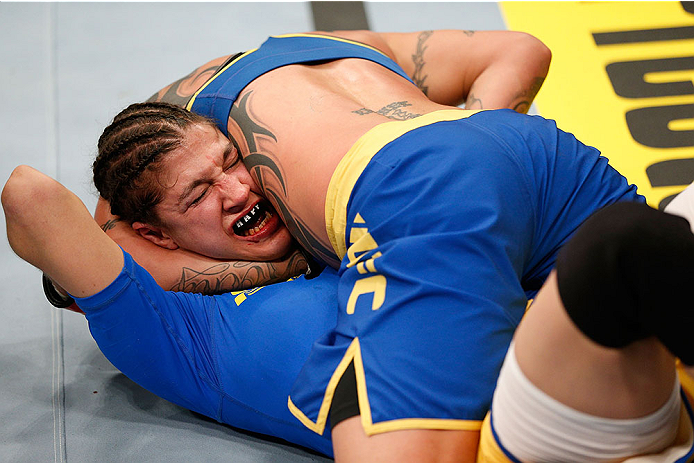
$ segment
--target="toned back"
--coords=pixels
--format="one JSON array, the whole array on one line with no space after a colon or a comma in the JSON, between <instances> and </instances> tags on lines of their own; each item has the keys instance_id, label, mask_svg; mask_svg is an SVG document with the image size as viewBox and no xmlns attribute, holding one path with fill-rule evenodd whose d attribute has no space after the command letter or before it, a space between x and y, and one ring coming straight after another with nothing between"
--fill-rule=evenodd
<instances>
[{"instance_id":1,"label":"toned back","mask_svg":"<svg viewBox=\"0 0 694 463\"><path fill-rule=\"evenodd\" d=\"M317 65L290 65L272 71L258 78L244 89L231 110L228 124L229 136L239 142L240 150L257 183L283 217L293 235L308 249L314 250L318 256L332 264L338 264L327 237L324 214L326 193L332 174L342 157L359 138L376 125L393 120L403 120L448 107L434 103L410 82L375 63L359 59L345 59Z\"/></svg>"}]
</instances>

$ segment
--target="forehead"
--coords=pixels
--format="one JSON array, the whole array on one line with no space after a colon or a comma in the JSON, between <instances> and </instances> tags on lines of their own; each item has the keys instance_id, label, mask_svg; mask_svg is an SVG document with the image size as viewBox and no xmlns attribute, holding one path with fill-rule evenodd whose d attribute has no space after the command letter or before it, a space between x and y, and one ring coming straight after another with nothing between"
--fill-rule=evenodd
<instances>
[{"instance_id":1,"label":"forehead","mask_svg":"<svg viewBox=\"0 0 694 463\"><path fill-rule=\"evenodd\" d=\"M175 190L185 188L187 183L206 175L219 164L229 143L228 139L215 127L206 124L193 126L187 129L179 147L169 152L163 160L163 165L161 170L162 186L167 190L173 189Z\"/></svg>"},{"instance_id":2,"label":"forehead","mask_svg":"<svg viewBox=\"0 0 694 463\"><path fill-rule=\"evenodd\" d=\"M196 124L187 128L181 141L181 145L169 154L183 158L193 155L211 155L216 154L220 146L224 149L228 143L228 139L214 126L210 124Z\"/></svg>"}]
</instances>

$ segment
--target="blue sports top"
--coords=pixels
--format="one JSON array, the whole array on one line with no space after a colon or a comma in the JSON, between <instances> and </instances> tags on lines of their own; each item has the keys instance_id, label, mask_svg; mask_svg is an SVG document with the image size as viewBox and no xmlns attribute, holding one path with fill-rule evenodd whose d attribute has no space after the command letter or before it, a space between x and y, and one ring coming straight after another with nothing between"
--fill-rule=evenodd
<instances>
[{"instance_id":1,"label":"blue sports top","mask_svg":"<svg viewBox=\"0 0 694 463\"><path fill-rule=\"evenodd\" d=\"M286 65L315 63L321 61L351 58L365 59L382 65L412 82L400 66L380 51L365 44L340 38L310 34L291 34L271 37L258 48L242 54L220 69L192 98L187 105L186 109L213 119L221 131L228 137L227 120L232 106L241 91L251 82L265 73Z\"/></svg>"}]
</instances>

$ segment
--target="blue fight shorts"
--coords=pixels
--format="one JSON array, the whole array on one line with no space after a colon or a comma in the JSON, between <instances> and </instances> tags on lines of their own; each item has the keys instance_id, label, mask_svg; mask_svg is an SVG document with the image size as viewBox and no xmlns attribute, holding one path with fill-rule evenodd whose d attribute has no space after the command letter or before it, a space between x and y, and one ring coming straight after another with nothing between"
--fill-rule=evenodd
<instances>
[{"instance_id":1,"label":"blue fight shorts","mask_svg":"<svg viewBox=\"0 0 694 463\"><path fill-rule=\"evenodd\" d=\"M286 402L291 386L307 357L314 340L334 326L337 276L334 270L326 269L317 277L307 281L303 276L287 282L214 296L163 291L145 270L124 252L125 264L119 276L106 289L88 298L75 298L78 305L86 314L91 332L100 349L112 364L132 380L153 393L176 404L231 426L280 438L331 456L332 452L330 437L321 437L303 427L287 410Z\"/></svg>"},{"instance_id":2,"label":"blue fight shorts","mask_svg":"<svg viewBox=\"0 0 694 463\"><path fill-rule=\"evenodd\" d=\"M367 435L402 429L440 429L479 430L489 408L498 374L513 334L524 313L528 298L534 297L551 270L558 250L591 213L616 201L645 201L598 151L557 128L555 122L506 110L476 112L448 109L405 121L385 122L362 136L347 154L333 174L326 203L326 227L336 253L341 257L337 327L317 341L287 401L292 412L302 423L319 434L324 433L335 388L347 366L354 361L361 421Z\"/></svg>"}]
</instances>

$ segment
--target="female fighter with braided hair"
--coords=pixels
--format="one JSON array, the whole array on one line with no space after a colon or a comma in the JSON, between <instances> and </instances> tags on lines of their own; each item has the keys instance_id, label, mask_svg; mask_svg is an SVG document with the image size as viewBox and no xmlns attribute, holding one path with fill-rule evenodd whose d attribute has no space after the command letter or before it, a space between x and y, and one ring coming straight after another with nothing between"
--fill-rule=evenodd
<instances>
[{"instance_id":1,"label":"female fighter with braided hair","mask_svg":"<svg viewBox=\"0 0 694 463\"><path fill-rule=\"evenodd\" d=\"M102 198L110 204L112 213L131 226L138 234L158 246L147 247L151 252L137 254L164 288L213 294L277 282L304 272L306 268L305 259L293 246L286 228L268 202L263 199L239 162L238 152L232 143L215 132L209 120L175 105L133 104L118 115L101 136L98 145L98 155L93 165L94 183ZM169 188L176 189L195 162L187 153L196 147L185 145L188 130L200 133L205 143L223 145L224 171L241 170L233 199L220 200L219 207L225 209L225 215L216 224L216 228L195 226L201 222L202 207L190 207L197 215L187 214L180 224L175 216L181 205L165 201L163 192ZM179 253L158 253L157 247L171 250L181 248ZM132 245L147 246L131 236ZM174 174L164 172L168 166L175 166ZM175 150L181 151L177 159L170 159ZM129 233L121 233L123 240L128 240ZM176 265L176 256L186 265ZM232 262L222 261L231 257L237 260ZM106 227L116 225L113 219Z\"/></svg>"},{"instance_id":2,"label":"female fighter with braided hair","mask_svg":"<svg viewBox=\"0 0 694 463\"><path fill-rule=\"evenodd\" d=\"M336 278L331 270L310 281L303 277L247 291L236 291L216 296L164 291L144 269L100 230L77 197L58 183L25 165L16 168L3 191L3 204L8 220L8 237L14 249L70 292L87 318L92 335L110 362L139 385L174 403L227 424L283 439L331 455L330 441L303 428L286 409L286 395L314 339L334 324L334 313L327 309L335 302ZM185 264L215 262L212 257L177 248L182 242L200 252L237 258L276 259L295 249L289 233L264 202L233 146L208 120L171 104L134 104L118 115L99 140L99 155L94 163L95 183L101 194L140 234L118 241L127 248L142 249L147 243L164 254L163 264L152 251L137 256L151 268L166 267L182 253ZM196 180L214 177L217 188L200 208L193 205ZM32 209L52 219L42 227L50 233L41 243L34 241L35 219ZM170 217L182 206L194 208L183 225ZM283 280L296 275L303 260L300 254L285 263L292 271ZM24 183L27 189L22 199L15 188ZM211 201L215 202L216 221L211 219ZM108 279L112 280L100 291L92 291ZM238 282L219 280L234 289ZM170 233L172 221L178 228L174 227L175 244ZM200 284L185 289L206 289ZM55 236L57 225L65 229ZM267 274L254 276L266 280Z\"/></svg>"},{"instance_id":3,"label":"female fighter with braided hair","mask_svg":"<svg viewBox=\"0 0 694 463\"><path fill-rule=\"evenodd\" d=\"M167 211L154 212L155 206L160 207L166 189L178 181L180 163L190 161L183 150L181 162L169 160L171 151L187 149L182 146L189 130L215 129L210 120L170 104L137 103L130 106L120 113L104 131L98 142L98 155L93 164L93 181L100 194L96 217L104 230L122 246L135 255L139 263L146 267L163 289L211 294L218 294L282 281L308 271L306 258L291 242L286 228L268 202L258 196L243 174L237 189L242 196L247 193L250 204L226 205L225 222L213 232L209 226L201 230L192 225L167 222ZM67 295L44 275L43 284L45 293L53 305L81 312ZM235 166L239 159L232 144L225 139L225 154L229 169ZM162 178L162 172L170 165L176 166L167 181ZM168 233L173 225L175 233L176 242ZM177 204L168 204L175 210Z\"/></svg>"}]
</instances>

